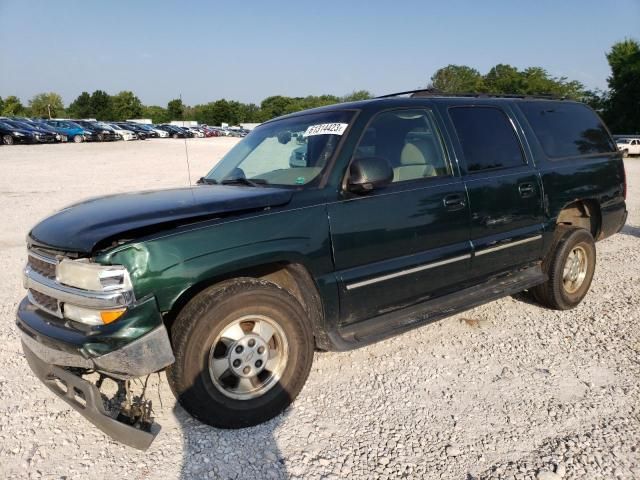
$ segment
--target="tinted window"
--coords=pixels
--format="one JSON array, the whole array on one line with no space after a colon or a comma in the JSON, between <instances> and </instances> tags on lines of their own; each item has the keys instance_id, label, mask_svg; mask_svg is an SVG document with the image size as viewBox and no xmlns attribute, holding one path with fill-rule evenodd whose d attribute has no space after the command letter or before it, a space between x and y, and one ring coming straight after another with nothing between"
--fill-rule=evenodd
<instances>
[{"instance_id":1,"label":"tinted window","mask_svg":"<svg viewBox=\"0 0 640 480\"><path fill-rule=\"evenodd\" d=\"M520 145L512 125L505 113L500 109L492 107L452 107L449 112L462 147L468 171L475 172L490 169L506 168L524 165L524 159Z\"/></svg>"},{"instance_id":2,"label":"tinted window","mask_svg":"<svg viewBox=\"0 0 640 480\"><path fill-rule=\"evenodd\" d=\"M394 182L413 180L432 177L450 175L450 170L438 132L428 112L422 109L401 109L378 114L370 124L359 143L354 156L358 158L367 157L381 157L388 161L394 171Z\"/></svg>"},{"instance_id":3,"label":"tinted window","mask_svg":"<svg viewBox=\"0 0 640 480\"><path fill-rule=\"evenodd\" d=\"M550 157L562 157L611 152L616 150L615 146L601 121L593 111L584 105L575 103L568 103L560 102L523 102L520 107L534 131L546 154Z\"/></svg>"}]
</instances>

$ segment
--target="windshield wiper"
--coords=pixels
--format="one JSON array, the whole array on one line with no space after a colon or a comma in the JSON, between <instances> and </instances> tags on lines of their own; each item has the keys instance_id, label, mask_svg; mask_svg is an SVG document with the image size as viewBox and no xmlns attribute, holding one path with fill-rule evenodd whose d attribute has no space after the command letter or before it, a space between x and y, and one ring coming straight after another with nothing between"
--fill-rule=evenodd
<instances>
[{"instance_id":1,"label":"windshield wiper","mask_svg":"<svg viewBox=\"0 0 640 480\"><path fill-rule=\"evenodd\" d=\"M256 179L250 180L244 177L235 177L237 178L226 179L219 182L224 185L232 185L236 184L254 187L258 187L262 185L266 185L268 182L263 179Z\"/></svg>"},{"instance_id":2,"label":"windshield wiper","mask_svg":"<svg viewBox=\"0 0 640 480\"><path fill-rule=\"evenodd\" d=\"M219 183L214 179L206 178L207 177L201 177L196 183L198 184L215 185Z\"/></svg>"}]
</instances>

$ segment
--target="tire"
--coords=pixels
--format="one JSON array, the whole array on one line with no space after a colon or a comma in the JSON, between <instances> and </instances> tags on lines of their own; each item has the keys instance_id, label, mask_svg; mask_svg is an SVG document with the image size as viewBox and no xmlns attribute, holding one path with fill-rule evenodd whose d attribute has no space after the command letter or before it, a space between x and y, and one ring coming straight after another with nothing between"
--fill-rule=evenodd
<instances>
[{"instance_id":1,"label":"tire","mask_svg":"<svg viewBox=\"0 0 640 480\"><path fill-rule=\"evenodd\" d=\"M103 134L98 134L98 141L100 142L104 142L105 140L105 138Z\"/></svg>"},{"instance_id":2,"label":"tire","mask_svg":"<svg viewBox=\"0 0 640 480\"><path fill-rule=\"evenodd\" d=\"M84 140L84 138L80 135L75 135L73 138L74 143L82 143Z\"/></svg>"},{"instance_id":3,"label":"tire","mask_svg":"<svg viewBox=\"0 0 640 480\"><path fill-rule=\"evenodd\" d=\"M4 135L3 138L3 143L6 145L12 145L14 144L14 140L12 136L10 135Z\"/></svg>"},{"instance_id":4,"label":"tire","mask_svg":"<svg viewBox=\"0 0 640 480\"><path fill-rule=\"evenodd\" d=\"M314 347L312 331L303 308L291 294L271 283L251 278L237 278L211 287L196 295L179 313L171 329L171 334L176 362L167 369L167 379L172 390L179 402L192 416L205 423L218 428L235 429L257 425L279 415L295 399L306 381L312 364ZM260 350L264 351L268 355L280 349L279 353L269 360L265 356L264 366L271 364L252 380L239 376L242 372L252 375L248 370L258 366ZM269 343L250 343L257 332L268 330L265 325L273 329ZM257 391L246 391L247 385ZM238 354L240 345L246 348Z\"/></svg>"},{"instance_id":5,"label":"tire","mask_svg":"<svg viewBox=\"0 0 640 480\"><path fill-rule=\"evenodd\" d=\"M172 135L172 138L177 139L179 138L179 135L175 133Z\"/></svg>"},{"instance_id":6,"label":"tire","mask_svg":"<svg viewBox=\"0 0 640 480\"><path fill-rule=\"evenodd\" d=\"M594 239L589 231L580 228L557 226L556 239L542 266L548 277L546 282L533 288L532 292L536 300L543 305L556 310L568 310L574 308L581 302L588 292L595 271L596 259L596 251Z\"/></svg>"},{"instance_id":7,"label":"tire","mask_svg":"<svg viewBox=\"0 0 640 480\"><path fill-rule=\"evenodd\" d=\"M629 157L629 153L627 149L626 149L624 150L623 151L623 158L627 158Z\"/></svg>"}]
</instances>

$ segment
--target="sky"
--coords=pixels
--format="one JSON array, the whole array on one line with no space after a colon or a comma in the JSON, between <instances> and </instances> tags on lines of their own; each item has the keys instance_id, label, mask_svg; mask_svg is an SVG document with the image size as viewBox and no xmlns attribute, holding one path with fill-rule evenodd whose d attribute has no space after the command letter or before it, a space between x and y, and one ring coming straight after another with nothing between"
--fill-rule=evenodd
<instances>
[{"instance_id":1,"label":"sky","mask_svg":"<svg viewBox=\"0 0 640 480\"><path fill-rule=\"evenodd\" d=\"M51 91L61 94L66 105L84 91L104 90L111 94L130 89L146 104L164 105L181 94L184 102L192 105L224 98L257 103L269 95L303 96L325 94L344 95L363 88L379 95L425 86L436 69L451 64L470 65L485 74L494 64L507 63L521 68L540 65L553 75L581 81L589 88L605 88L609 70L605 54L614 42L627 38L640 39L640 0L576 0L394 1L325 0L316 2L292 1L166 1L154 0L65 1L0 0L0 96L17 95L26 103L36 93Z\"/></svg>"}]
</instances>

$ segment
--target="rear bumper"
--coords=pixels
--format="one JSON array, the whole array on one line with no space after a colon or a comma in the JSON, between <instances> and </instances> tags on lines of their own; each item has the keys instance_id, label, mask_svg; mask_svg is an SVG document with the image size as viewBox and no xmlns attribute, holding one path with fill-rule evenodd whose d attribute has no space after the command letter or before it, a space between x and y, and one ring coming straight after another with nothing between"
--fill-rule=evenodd
<instances>
[{"instance_id":1,"label":"rear bumper","mask_svg":"<svg viewBox=\"0 0 640 480\"><path fill-rule=\"evenodd\" d=\"M40 380L56 395L76 410L84 417L106 434L118 441L136 449L145 450L149 447L161 429L158 424L151 424L146 431L107 415L99 389L93 384L63 368L47 363L40 358L23 342L23 348L28 364L36 376Z\"/></svg>"}]
</instances>

